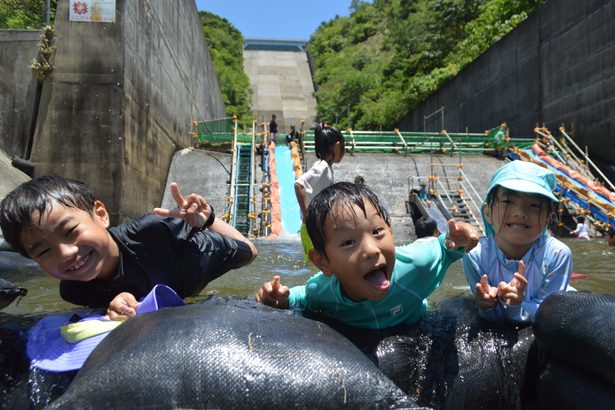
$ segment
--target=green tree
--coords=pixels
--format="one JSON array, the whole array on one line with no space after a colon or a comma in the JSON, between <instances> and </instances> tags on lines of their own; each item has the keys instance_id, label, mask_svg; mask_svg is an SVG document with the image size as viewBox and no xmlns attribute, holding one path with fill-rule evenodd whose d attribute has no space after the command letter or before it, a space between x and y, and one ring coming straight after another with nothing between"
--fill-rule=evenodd
<instances>
[{"instance_id":1,"label":"green tree","mask_svg":"<svg viewBox=\"0 0 615 410\"><path fill-rule=\"evenodd\" d=\"M46 24L47 13L45 0L2 0L0 3L0 29L38 29L43 28ZM53 22L55 15L57 0L50 0L50 25L53 26Z\"/></svg>"},{"instance_id":2,"label":"green tree","mask_svg":"<svg viewBox=\"0 0 615 410\"><path fill-rule=\"evenodd\" d=\"M249 80L243 68L243 44L244 40L240 32L227 20L211 13L204 11L199 12L203 27L203 31L207 41L214 68L216 72L228 116L236 115L241 123L246 125L251 123L253 116L250 105L251 91Z\"/></svg>"},{"instance_id":3,"label":"green tree","mask_svg":"<svg viewBox=\"0 0 615 410\"><path fill-rule=\"evenodd\" d=\"M314 61L318 118L331 120L332 116L351 105L351 126L357 129L393 128L405 115L511 30L542 4L543 0L375 0L371 3L353 0L350 17L339 17L321 24L310 40L308 49ZM345 116L340 122L342 126L347 126Z\"/></svg>"}]
</instances>

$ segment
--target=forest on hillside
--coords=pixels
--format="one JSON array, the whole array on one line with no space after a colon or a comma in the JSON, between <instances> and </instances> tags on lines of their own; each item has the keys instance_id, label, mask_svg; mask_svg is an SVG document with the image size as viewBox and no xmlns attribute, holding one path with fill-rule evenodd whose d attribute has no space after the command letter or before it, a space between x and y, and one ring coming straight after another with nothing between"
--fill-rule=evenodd
<instances>
[{"instance_id":1,"label":"forest on hillside","mask_svg":"<svg viewBox=\"0 0 615 410\"><path fill-rule=\"evenodd\" d=\"M243 38L241 32L234 27L228 20L206 11L198 11L203 27L203 32L207 41L210 55L217 75L227 115L230 117L236 114L240 123L251 125L253 117L251 109L251 90L248 77L245 73L243 66Z\"/></svg>"},{"instance_id":2,"label":"forest on hillside","mask_svg":"<svg viewBox=\"0 0 615 410\"><path fill-rule=\"evenodd\" d=\"M320 121L337 122L340 127L364 130L391 129L410 111L525 19L542 4L543 0L375 0L371 3L359 0L353 0L349 17L337 17L321 24L310 40L308 48L314 62L314 80L317 85L317 117ZM347 110L350 111L350 125L347 119Z\"/></svg>"},{"instance_id":3,"label":"forest on hillside","mask_svg":"<svg viewBox=\"0 0 615 410\"><path fill-rule=\"evenodd\" d=\"M46 0L0 0L0 29L39 29L44 27L47 22L47 5L49 8L49 20L52 25L55 17L55 13L57 6L57 0L50 0L48 5Z\"/></svg>"}]
</instances>

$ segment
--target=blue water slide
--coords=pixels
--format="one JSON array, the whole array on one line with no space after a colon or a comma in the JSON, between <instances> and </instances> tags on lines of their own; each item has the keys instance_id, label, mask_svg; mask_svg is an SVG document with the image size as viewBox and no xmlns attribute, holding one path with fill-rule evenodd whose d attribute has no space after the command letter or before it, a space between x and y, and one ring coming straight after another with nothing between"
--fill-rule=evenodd
<instances>
[{"instance_id":1,"label":"blue water slide","mask_svg":"<svg viewBox=\"0 0 615 410\"><path fill-rule=\"evenodd\" d=\"M594 205L579 197L572 191L563 188L559 182L557 184L556 191L561 192L566 197L570 199L583 208L589 210L596 220L613 225L615 225L615 221L612 217L612 215L607 214ZM534 159L543 163L553 172L564 177L568 183L580 189L587 190L588 188L572 178L565 173L557 169L547 162L542 160L541 158L529 149L524 151ZM594 196L604 203L615 208L615 204L606 198L593 191L589 190L593 196Z\"/></svg>"},{"instance_id":2,"label":"blue water slide","mask_svg":"<svg viewBox=\"0 0 615 410\"><path fill-rule=\"evenodd\" d=\"M296 197L294 188L295 176L291 152L289 146L276 146L275 151L277 175L279 186L282 229L282 235L298 234L301 226L301 217L300 208Z\"/></svg>"}]
</instances>

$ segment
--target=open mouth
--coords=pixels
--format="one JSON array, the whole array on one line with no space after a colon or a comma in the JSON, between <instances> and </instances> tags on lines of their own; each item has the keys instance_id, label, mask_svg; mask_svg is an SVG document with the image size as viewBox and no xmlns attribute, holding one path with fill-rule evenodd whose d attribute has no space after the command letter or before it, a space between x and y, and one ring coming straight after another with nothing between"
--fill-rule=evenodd
<instances>
[{"instance_id":1,"label":"open mouth","mask_svg":"<svg viewBox=\"0 0 615 410\"><path fill-rule=\"evenodd\" d=\"M373 287L379 290L385 290L389 288L390 284L389 280L387 279L386 266L381 266L371 271L364 275L364 279Z\"/></svg>"}]
</instances>

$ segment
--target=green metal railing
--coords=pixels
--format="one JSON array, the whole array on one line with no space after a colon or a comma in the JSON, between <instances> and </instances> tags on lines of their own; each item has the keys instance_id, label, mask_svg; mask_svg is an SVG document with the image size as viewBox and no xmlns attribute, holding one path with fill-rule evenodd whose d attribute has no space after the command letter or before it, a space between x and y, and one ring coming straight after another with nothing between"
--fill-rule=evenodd
<instances>
[{"instance_id":1,"label":"green metal railing","mask_svg":"<svg viewBox=\"0 0 615 410\"><path fill-rule=\"evenodd\" d=\"M514 145L522 149L530 148L534 142L534 138L509 138L506 124L501 125L483 133L450 133L445 130L438 133L434 132L415 132L394 130L390 131L356 131L350 129L343 131L347 150L352 153L359 152L371 152L375 153L394 152L405 155L409 153L420 153L481 154L487 150L500 150L509 145ZM207 121L195 123L195 137L199 146L218 146L233 143L233 118L224 119ZM308 130L303 133L302 148L305 152L314 152L314 134L312 130ZM253 135L250 133L237 133L237 143L251 144Z\"/></svg>"},{"instance_id":2,"label":"green metal railing","mask_svg":"<svg viewBox=\"0 0 615 410\"><path fill-rule=\"evenodd\" d=\"M223 118L219 119L199 122L197 121L193 122L194 130L193 134L199 146L231 144L233 140L234 128L234 118Z\"/></svg>"}]
</instances>

